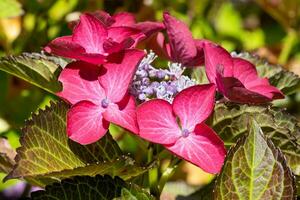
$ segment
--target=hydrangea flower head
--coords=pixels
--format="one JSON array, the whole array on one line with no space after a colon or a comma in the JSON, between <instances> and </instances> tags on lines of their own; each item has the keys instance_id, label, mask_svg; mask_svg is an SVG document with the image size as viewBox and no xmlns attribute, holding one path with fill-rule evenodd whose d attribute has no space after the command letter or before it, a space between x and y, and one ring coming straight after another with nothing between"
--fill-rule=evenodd
<instances>
[{"instance_id":1,"label":"hydrangea flower head","mask_svg":"<svg viewBox=\"0 0 300 200\"><path fill-rule=\"evenodd\" d=\"M103 136L107 131L110 121L137 134L138 130L136 119L136 110L134 97L127 92L138 64L144 55L143 51L131 49L133 50L126 50L118 60L114 63L107 63L100 67L81 61L72 62L63 70L58 79L63 83L63 90L58 95L72 104L71 108L67 114L67 131L69 138L81 144L87 144L95 142Z\"/></svg>"}]
</instances>

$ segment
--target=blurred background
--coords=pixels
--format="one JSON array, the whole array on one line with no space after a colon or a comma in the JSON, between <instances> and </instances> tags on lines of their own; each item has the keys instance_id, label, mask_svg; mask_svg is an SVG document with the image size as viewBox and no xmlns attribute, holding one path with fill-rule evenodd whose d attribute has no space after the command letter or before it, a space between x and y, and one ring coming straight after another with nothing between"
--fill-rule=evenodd
<instances>
[{"instance_id":1,"label":"blurred background","mask_svg":"<svg viewBox=\"0 0 300 200\"><path fill-rule=\"evenodd\" d=\"M12 54L17 55L23 52L40 52L43 46L56 37L72 33L66 23L77 18L81 12L92 11L99 9L105 10L111 14L121 11L134 12L138 21L149 20L156 20L161 21L163 11L167 10L173 15L188 24L195 38L205 38L221 44L229 51L249 51L264 57L271 63L280 64L300 76L300 47L299 43L300 27L300 0L185 0L52 0L0 0L0 57ZM38 88L0 71L0 136L6 136L13 148L17 148L19 144L20 127L24 126L24 120L28 118L31 112L44 107L55 97ZM192 191L193 186L206 184L213 178L192 165L183 162L180 172L175 175L174 179L187 181L188 185L175 181L171 188L179 193ZM276 103L280 106L284 106L295 115L300 115L300 94L296 94ZM18 187L21 194L27 192L26 184L12 180L5 183L0 183L0 191L6 191L1 193L0 198L4 193L9 194L12 190L13 186ZM137 145L131 135L114 135L118 140L123 139L119 144L126 143L122 148L129 152L134 152ZM172 198L173 194L169 194L167 186L164 199ZM6 175L0 172L0 181ZM119 132L114 126L112 132Z\"/></svg>"}]
</instances>

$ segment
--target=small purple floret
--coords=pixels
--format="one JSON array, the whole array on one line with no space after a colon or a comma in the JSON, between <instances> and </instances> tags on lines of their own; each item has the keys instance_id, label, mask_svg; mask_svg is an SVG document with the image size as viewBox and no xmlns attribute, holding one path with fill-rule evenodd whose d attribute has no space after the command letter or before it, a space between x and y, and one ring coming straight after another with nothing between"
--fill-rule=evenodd
<instances>
[{"instance_id":1,"label":"small purple floret","mask_svg":"<svg viewBox=\"0 0 300 200\"><path fill-rule=\"evenodd\" d=\"M161 70L158 70L156 73L156 75L158 78L163 79L166 75L165 71Z\"/></svg>"}]
</instances>

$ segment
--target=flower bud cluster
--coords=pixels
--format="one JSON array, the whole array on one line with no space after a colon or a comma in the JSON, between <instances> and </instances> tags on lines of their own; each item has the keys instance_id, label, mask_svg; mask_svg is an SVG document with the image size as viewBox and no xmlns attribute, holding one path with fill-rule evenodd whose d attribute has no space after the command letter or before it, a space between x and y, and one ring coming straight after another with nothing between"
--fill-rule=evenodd
<instances>
[{"instance_id":1,"label":"flower bud cluster","mask_svg":"<svg viewBox=\"0 0 300 200\"><path fill-rule=\"evenodd\" d=\"M164 99L171 103L175 95L182 90L196 84L195 80L191 79L187 76L183 75L185 68L180 65L182 64L177 63L173 63L169 62L167 69L158 68L154 67L152 63L157 57L153 51L150 51L144 58L139 65L134 77L132 85L130 91L139 101L146 101L155 98Z\"/></svg>"}]
</instances>

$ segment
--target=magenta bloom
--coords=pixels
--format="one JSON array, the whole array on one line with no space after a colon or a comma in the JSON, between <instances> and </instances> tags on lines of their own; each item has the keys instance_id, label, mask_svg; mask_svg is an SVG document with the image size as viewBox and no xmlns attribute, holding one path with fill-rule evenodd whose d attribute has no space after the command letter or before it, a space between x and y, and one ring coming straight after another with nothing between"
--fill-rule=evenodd
<instances>
[{"instance_id":1,"label":"magenta bloom","mask_svg":"<svg viewBox=\"0 0 300 200\"><path fill-rule=\"evenodd\" d=\"M203 55L202 40L194 40L192 34L186 24L179 20L173 17L166 11L163 15L164 20L163 22L166 28L167 33L169 41L167 44L165 41L164 35L161 33L158 34L156 40L157 45L154 50L157 54L161 55L167 58L173 62L180 63L187 67L198 66L204 63L204 59Z\"/></svg>"},{"instance_id":2,"label":"magenta bloom","mask_svg":"<svg viewBox=\"0 0 300 200\"><path fill-rule=\"evenodd\" d=\"M94 64L102 64L106 62L110 54L119 52L125 49L134 48L139 41L146 36L139 30L135 28L129 27L108 27L104 25L104 23L94 16L89 14L84 14L80 16L80 20L73 30L73 36L65 36L57 38L49 43L45 48L48 53L52 53L64 57L71 58L88 62Z\"/></svg>"},{"instance_id":3,"label":"magenta bloom","mask_svg":"<svg viewBox=\"0 0 300 200\"><path fill-rule=\"evenodd\" d=\"M218 173L222 167L226 153L223 142L213 130L204 123L213 110L214 105L215 87L212 83L208 85L198 85L182 90L175 98L172 104L164 100L154 99L140 105L137 110L137 119L141 137L152 142L162 144L169 150L180 157L195 164L207 172L212 173Z\"/></svg>"},{"instance_id":4,"label":"magenta bloom","mask_svg":"<svg viewBox=\"0 0 300 200\"><path fill-rule=\"evenodd\" d=\"M58 95L72 104L72 106L67 115L67 131L69 138L81 144L87 144L95 142L103 136L107 131L110 122L114 123L135 133L138 133L138 129L136 119L136 107L134 97L128 94L128 88L131 82L137 66L144 55L144 52L139 50L127 50L119 54L123 54L116 63L107 63L100 67L95 65L80 61L70 63L61 73L59 79L63 85L63 90Z\"/></svg>"},{"instance_id":5,"label":"magenta bloom","mask_svg":"<svg viewBox=\"0 0 300 200\"><path fill-rule=\"evenodd\" d=\"M210 82L216 84L219 92L220 92L227 98L231 101L239 103L251 103L256 104L269 102L275 99L279 99L284 98L283 93L275 87L270 85L267 78L260 78L257 73L255 66L251 63L243 59L239 58L233 58L226 50L219 46L210 42L205 42L204 46L206 74Z\"/></svg>"}]
</instances>

